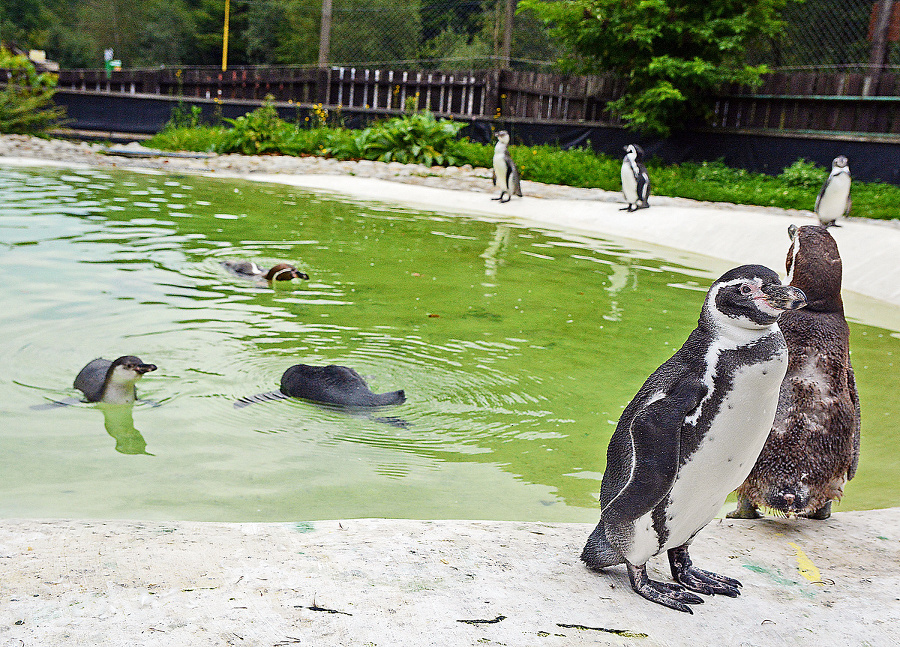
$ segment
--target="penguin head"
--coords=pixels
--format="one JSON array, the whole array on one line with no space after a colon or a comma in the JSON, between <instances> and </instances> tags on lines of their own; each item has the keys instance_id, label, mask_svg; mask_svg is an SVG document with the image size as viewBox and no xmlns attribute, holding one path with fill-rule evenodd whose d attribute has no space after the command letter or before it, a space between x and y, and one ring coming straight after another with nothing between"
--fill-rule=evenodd
<instances>
[{"instance_id":1,"label":"penguin head","mask_svg":"<svg viewBox=\"0 0 900 647\"><path fill-rule=\"evenodd\" d=\"M496 132L496 137L499 143L508 144L510 140L509 132L503 130Z\"/></svg>"},{"instance_id":2,"label":"penguin head","mask_svg":"<svg viewBox=\"0 0 900 647\"><path fill-rule=\"evenodd\" d=\"M834 169L838 168L842 169L848 167L848 159L845 155L840 155L834 159L832 165Z\"/></svg>"},{"instance_id":3,"label":"penguin head","mask_svg":"<svg viewBox=\"0 0 900 647\"><path fill-rule=\"evenodd\" d=\"M132 384L142 377L145 373L153 371L157 369L156 365L144 363L137 357L133 356L121 356L112 362L107 372L105 385L114 384L121 385Z\"/></svg>"},{"instance_id":4,"label":"penguin head","mask_svg":"<svg viewBox=\"0 0 900 647\"><path fill-rule=\"evenodd\" d=\"M285 263L279 263L270 268L263 278L269 281L289 281L294 278L305 280L309 280L309 276L302 272L292 265Z\"/></svg>"},{"instance_id":5,"label":"penguin head","mask_svg":"<svg viewBox=\"0 0 900 647\"><path fill-rule=\"evenodd\" d=\"M623 147L626 153L626 156L636 161L643 159L644 152L640 146L635 144L630 144Z\"/></svg>"},{"instance_id":6,"label":"penguin head","mask_svg":"<svg viewBox=\"0 0 900 647\"><path fill-rule=\"evenodd\" d=\"M701 317L701 324L705 318L718 329L731 326L750 329L759 329L766 328L774 324L783 312L803 307L806 303L806 297L801 289L791 286L784 286L775 272L767 267L756 265L744 265L728 271L713 283L708 293Z\"/></svg>"},{"instance_id":7,"label":"penguin head","mask_svg":"<svg viewBox=\"0 0 900 647\"><path fill-rule=\"evenodd\" d=\"M788 229L791 244L786 257L787 280L790 285L802 289L808 301L807 310L829 312L842 310L841 290L842 274L842 263L836 242L825 227L814 225L798 227L792 224Z\"/></svg>"}]
</instances>

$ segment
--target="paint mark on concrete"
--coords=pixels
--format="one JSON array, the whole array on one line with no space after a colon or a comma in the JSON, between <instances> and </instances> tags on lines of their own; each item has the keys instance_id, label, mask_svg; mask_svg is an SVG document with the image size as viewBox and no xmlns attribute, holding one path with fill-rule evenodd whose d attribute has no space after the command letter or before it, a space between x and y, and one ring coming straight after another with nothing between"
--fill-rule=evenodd
<instances>
[{"instance_id":1,"label":"paint mark on concrete","mask_svg":"<svg viewBox=\"0 0 900 647\"><path fill-rule=\"evenodd\" d=\"M799 546L793 542L789 542L789 546L795 549L799 573L805 578L814 584L824 586L820 571L818 569Z\"/></svg>"}]
</instances>

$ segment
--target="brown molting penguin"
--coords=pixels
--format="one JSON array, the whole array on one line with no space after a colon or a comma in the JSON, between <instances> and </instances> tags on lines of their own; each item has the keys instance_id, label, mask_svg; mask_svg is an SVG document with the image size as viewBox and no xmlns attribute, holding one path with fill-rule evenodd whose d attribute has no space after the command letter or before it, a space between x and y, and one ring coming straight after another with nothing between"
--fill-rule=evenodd
<instances>
[{"instance_id":1,"label":"brown molting penguin","mask_svg":"<svg viewBox=\"0 0 900 647\"><path fill-rule=\"evenodd\" d=\"M841 294L842 265L836 242L823 226L791 226L788 231L792 241L786 263L790 285L803 289L809 303L804 309L785 312L778 321L790 351L788 369L781 387L777 412L770 434L754 467L744 483L737 489L738 507L728 518L760 518L759 507L769 508L777 514L805 516L816 519L827 519L831 512L831 501L841 499L844 484L854 477L858 464L860 441L860 416L859 401L849 354L849 329L844 316Z\"/></svg>"}]
</instances>

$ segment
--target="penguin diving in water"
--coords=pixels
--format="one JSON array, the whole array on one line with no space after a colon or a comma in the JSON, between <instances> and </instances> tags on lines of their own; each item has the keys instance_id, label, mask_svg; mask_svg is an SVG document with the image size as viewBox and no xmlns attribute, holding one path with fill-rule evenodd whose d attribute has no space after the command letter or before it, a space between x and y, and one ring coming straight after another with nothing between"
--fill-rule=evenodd
<instances>
[{"instance_id":1,"label":"penguin diving in water","mask_svg":"<svg viewBox=\"0 0 900 647\"><path fill-rule=\"evenodd\" d=\"M295 278L305 280L309 280L309 276L305 273L301 272L293 265L286 263L279 263L267 270L261 269L256 263L249 261L226 260L222 262L222 265L233 273L242 277L256 280L261 283L264 281L269 284L275 281L289 281Z\"/></svg>"},{"instance_id":2,"label":"penguin diving in water","mask_svg":"<svg viewBox=\"0 0 900 647\"><path fill-rule=\"evenodd\" d=\"M788 368L781 389L777 412L768 438L750 474L737 491L738 508L726 516L730 518L761 518L759 507L769 508L777 514L822 520L830 517L832 501L842 498L844 485L856 474L860 450L860 404L850 357L850 331L845 318L841 295L842 265L836 241L822 226L791 226L787 229L792 242L785 261L790 285L803 289L809 303L804 309L785 313L779 321L789 352Z\"/></svg>"},{"instance_id":3,"label":"penguin diving in water","mask_svg":"<svg viewBox=\"0 0 900 647\"><path fill-rule=\"evenodd\" d=\"M353 369L339 365L317 366L299 364L290 367L282 375L279 391L268 392L242 398L235 402L235 408L241 408L254 403L293 397L312 401L318 403L353 408L363 408L380 407L402 404L406 399L404 390L400 390L377 394L372 392L363 378Z\"/></svg>"},{"instance_id":4,"label":"penguin diving in water","mask_svg":"<svg viewBox=\"0 0 900 647\"><path fill-rule=\"evenodd\" d=\"M507 131L501 130L496 134L497 140L493 157L493 171L492 180L494 185L499 187L501 191L500 196L492 199L498 200L502 203L510 201L512 195L522 197L519 172L509 152L508 147L510 138Z\"/></svg>"},{"instance_id":5,"label":"penguin diving in water","mask_svg":"<svg viewBox=\"0 0 900 647\"><path fill-rule=\"evenodd\" d=\"M648 172L642 161L644 153L641 147L635 144L629 144L623 148L626 152L621 169L621 178L623 193L628 206L619 209L630 212L649 207L650 183Z\"/></svg>"},{"instance_id":6,"label":"penguin diving in water","mask_svg":"<svg viewBox=\"0 0 900 647\"><path fill-rule=\"evenodd\" d=\"M157 369L156 365L145 363L135 356L122 356L113 361L100 358L91 361L81 370L75 379L73 386L84 393L87 402L101 402L109 404L133 404L137 398L135 384L146 373Z\"/></svg>"},{"instance_id":7,"label":"penguin diving in water","mask_svg":"<svg viewBox=\"0 0 900 647\"><path fill-rule=\"evenodd\" d=\"M704 602L696 593L738 596L741 584L736 580L693 567L687 550L694 537L720 510L728 494L745 480L764 444L775 415L781 383L787 367L788 351L777 321L782 312L802 307L806 301L801 289L782 285L775 271L759 265L746 265L731 269L714 282L707 293L698 324L679 351L652 373L625 409L609 442L606 468L601 485L601 519L586 543L580 558L595 571L625 563L633 590L646 599L691 614L690 605ZM673 583L649 580L645 564L650 558L667 550Z\"/></svg>"},{"instance_id":8,"label":"penguin diving in water","mask_svg":"<svg viewBox=\"0 0 900 647\"><path fill-rule=\"evenodd\" d=\"M847 157L841 155L833 160L831 172L824 182L815 202L815 211L822 227L839 226L836 221L839 216L847 215L850 211L852 204L851 195L851 176Z\"/></svg>"}]
</instances>

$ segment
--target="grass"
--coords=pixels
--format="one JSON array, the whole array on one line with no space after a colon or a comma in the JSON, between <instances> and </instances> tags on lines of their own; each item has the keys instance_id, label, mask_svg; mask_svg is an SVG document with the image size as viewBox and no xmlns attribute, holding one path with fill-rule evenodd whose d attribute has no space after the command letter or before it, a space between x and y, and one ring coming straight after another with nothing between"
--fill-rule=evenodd
<instances>
[{"instance_id":1,"label":"grass","mask_svg":"<svg viewBox=\"0 0 900 647\"><path fill-rule=\"evenodd\" d=\"M669 166L653 159L647 165L651 179L653 195L689 198L694 200L811 210L827 170L800 159L776 177L728 167L721 162L687 163ZM286 154L328 156L340 159L377 159L385 153L365 144L379 127L392 132L404 117L371 126L365 131L352 131L343 128L321 125L311 128L303 128L284 122L270 126L271 132L265 133L265 147L261 149L254 132L235 141L235 128L199 125L184 127L169 126L148 141L146 145L164 150L177 150L229 152L243 150ZM617 191L621 190L620 169L622 160L585 149L562 150L553 146L511 146L511 152L524 179L545 183ZM900 219L900 187L885 183L853 182L851 216L879 219ZM457 165L470 164L477 167L490 167L493 147L464 139L456 141L443 157Z\"/></svg>"}]
</instances>

